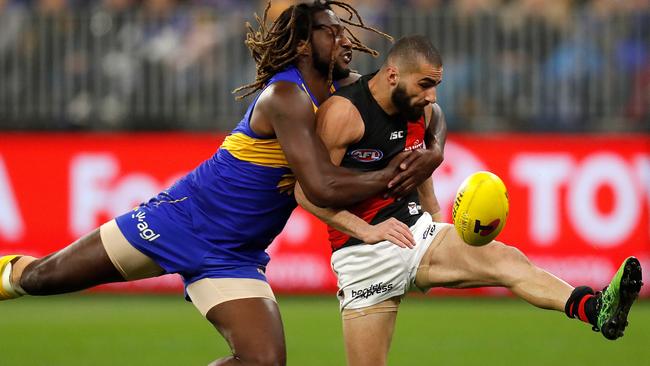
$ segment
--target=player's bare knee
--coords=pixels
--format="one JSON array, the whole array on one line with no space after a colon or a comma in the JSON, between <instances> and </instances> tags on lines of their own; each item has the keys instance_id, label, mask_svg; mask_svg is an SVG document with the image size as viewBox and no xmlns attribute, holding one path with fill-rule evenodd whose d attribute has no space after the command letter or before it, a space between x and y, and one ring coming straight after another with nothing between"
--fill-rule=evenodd
<instances>
[{"instance_id":1,"label":"player's bare knee","mask_svg":"<svg viewBox=\"0 0 650 366\"><path fill-rule=\"evenodd\" d=\"M515 247L504 244L502 249L505 260L512 264L515 263L521 265L526 265L528 266L532 264L522 251Z\"/></svg>"},{"instance_id":2,"label":"player's bare knee","mask_svg":"<svg viewBox=\"0 0 650 366\"><path fill-rule=\"evenodd\" d=\"M491 248L491 253L490 257L494 260L493 265L489 268L493 268L492 276L502 284L507 285L511 282L517 279L512 275L518 273L513 269L532 266L531 262L528 259L518 248L504 244L505 243L495 241L490 244Z\"/></svg>"},{"instance_id":3,"label":"player's bare knee","mask_svg":"<svg viewBox=\"0 0 650 366\"><path fill-rule=\"evenodd\" d=\"M494 241L489 244L491 252L491 257L505 264L516 263L529 263L527 258L518 248L511 246L499 241Z\"/></svg>"}]
</instances>

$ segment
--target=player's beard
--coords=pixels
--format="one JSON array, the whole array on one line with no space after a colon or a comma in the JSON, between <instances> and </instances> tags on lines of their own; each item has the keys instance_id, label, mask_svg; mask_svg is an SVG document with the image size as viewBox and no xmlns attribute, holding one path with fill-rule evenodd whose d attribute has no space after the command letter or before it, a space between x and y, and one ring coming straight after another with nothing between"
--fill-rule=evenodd
<instances>
[{"instance_id":1,"label":"player's beard","mask_svg":"<svg viewBox=\"0 0 650 366\"><path fill-rule=\"evenodd\" d=\"M332 80L339 80L348 77L351 72L349 68L345 68L340 66L336 60L331 60L328 58L322 56L318 51L319 50L314 49L312 53L313 61L314 65L316 69L320 74L326 78L329 78L329 74L330 62L334 62L332 73Z\"/></svg>"},{"instance_id":2,"label":"player's beard","mask_svg":"<svg viewBox=\"0 0 650 366\"><path fill-rule=\"evenodd\" d=\"M410 98L407 93L405 86L400 82L391 94L391 100L393 104L397 109L400 114L409 121L415 121L422 117L424 111L424 107L420 107L412 105L410 101Z\"/></svg>"}]
</instances>

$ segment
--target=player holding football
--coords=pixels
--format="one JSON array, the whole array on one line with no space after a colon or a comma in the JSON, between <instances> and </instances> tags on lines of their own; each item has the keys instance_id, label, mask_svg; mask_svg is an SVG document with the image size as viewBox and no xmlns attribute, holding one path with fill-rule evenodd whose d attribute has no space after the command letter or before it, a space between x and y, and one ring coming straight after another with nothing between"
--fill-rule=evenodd
<instances>
[{"instance_id":1,"label":"player holding football","mask_svg":"<svg viewBox=\"0 0 650 366\"><path fill-rule=\"evenodd\" d=\"M372 52L347 31L343 23L366 28L354 9L347 4L334 1L318 1L311 4L304 3L288 7L270 27L265 24L268 5L258 31L250 29L246 42L257 64L257 81L242 88L251 94L259 91L242 120L214 155L165 191L128 213L117 217L65 248L40 259L24 256L7 256L0 258L0 300L27 295L46 295L70 292L110 282L126 281L179 272L185 283L187 296L226 339L232 350L231 356L215 361L213 365L285 365L286 357L283 329L277 304L264 273L269 258L265 250L284 226L296 203L292 193L296 179L301 182L308 198L321 205L350 204L386 191L387 186L393 186L397 195L422 182L443 159L438 150L422 150L401 155L385 168L362 174L333 165L324 146L315 132L315 109L328 97L333 87L331 80L345 79L351 73L348 67L353 49ZM348 11L351 20L340 21L330 8L337 5Z\"/></svg>"},{"instance_id":2,"label":"player holding football","mask_svg":"<svg viewBox=\"0 0 650 366\"><path fill-rule=\"evenodd\" d=\"M329 225L333 269L337 276L344 337L348 363L353 366L385 366L401 297L412 287L424 291L433 287L466 288L484 286L503 286L528 302L540 308L565 311L568 316L589 323L609 339L615 339L623 335L628 312L641 287L641 268L637 259L630 257L623 263L606 290L596 293L588 287L574 287L532 264L517 248L495 241L479 248L464 243L451 225L440 222L439 206L429 178L419 186L417 191L399 200L377 196L342 210L319 208L310 203L297 185L296 196L299 203ZM423 144L444 146L445 134L444 117L436 103L436 88L442 80L443 68L439 53L424 36L411 36L399 40L390 51L386 61L377 73L362 77L358 82L339 91L322 105L317 115L317 130L329 150L333 163L364 171L379 169L401 151L422 148Z\"/></svg>"}]
</instances>

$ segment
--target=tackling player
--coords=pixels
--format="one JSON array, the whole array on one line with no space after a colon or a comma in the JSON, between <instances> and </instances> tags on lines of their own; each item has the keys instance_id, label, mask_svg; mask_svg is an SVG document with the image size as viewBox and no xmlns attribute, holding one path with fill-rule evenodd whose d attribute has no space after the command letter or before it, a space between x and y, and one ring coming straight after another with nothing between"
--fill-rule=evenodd
<instances>
[{"instance_id":1,"label":"tackling player","mask_svg":"<svg viewBox=\"0 0 650 366\"><path fill-rule=\"evenodd\" d=\"M336 1L318 1L290 6L268 27L266 20L268 4L258 30L250 28L246 41L257 64L256 81L239 89L249 91L246 95L258 92L243 118L215 154L169 188L132 211L110 221L63 249L40 259L24 256L7 256L0 258L0 299L10 299L25 295L47 295L71 292L110 282L127 281L178 272L183 278L188 298L226 339L232 350L232 356L215 361L213 365L285 365L286 359L283 329L277 303L264 274L269 258L265 250L282 229L296 204L293 189L296 179L301 182L308 198L319 205L351 204L392 187L398 195L427 178L442 160L442 155L430 150L401 155L384 169L363 174L333 165L323 144L314 131L315 110L330 94L333 80L346 78L350 72L348 66L354 49L371 52L347 30L345 23L367 29L352 6ZM330 8L334 5L341 7L355 20L340 20Z\"/></svg>"},{"instance_id":2,"label":"tackling player","mask_svg":"<svg viewBox=\"0 0 650 366\"><path fill-rule=\"evenodd\" d=\"M414 192L400 200L376 196L342 210L314 207L297 185L296 196L299 203L329 225L333 269L338 279L340 305L348 365L385 366L400 300L411 287L425 292L432 287L465 288L484 286L502 286L537 307L565 312L570 317L589 323L609 340L621 337L627 324L627 315L641 287L641 268L637 258L630 257L620 267L606 290L596 293L588 287L574 288L560 279L532 264L517 248L495 241L479 248L465 244L451 225L440 222L439 209L431 179L427 179ZM380 170L399 152L434 145L443 147L445 138L444 117L436 102L436 88L442 80L443 68L439 53L424 36L413 36L400 39L389 52L386 61L377 73L365 76L354 84L342 89L324 103L317 114L317 130L329 150L332 161L343 166L364 171Z\"/></svg>"}]
</instances>

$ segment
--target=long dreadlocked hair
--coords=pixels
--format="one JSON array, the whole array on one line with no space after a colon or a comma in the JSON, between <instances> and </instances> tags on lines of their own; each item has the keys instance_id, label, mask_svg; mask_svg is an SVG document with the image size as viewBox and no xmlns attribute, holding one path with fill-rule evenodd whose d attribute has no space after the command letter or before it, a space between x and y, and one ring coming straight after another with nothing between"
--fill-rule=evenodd
<instances>
[{"instance_id":1,"label":"long dreadlocked hair","mask_svg":"<svg viewBox=\"0 0 650 366\"><path fill-rule=\"evenodd\" d=\"M242 86L234 90L233 95L247 90L244 94L236 97L237 101L248 96L263 88L272 76L294 62L307 44L298 50L299 41L307 41L311 39L314 13L326 10L332 10L332 5L347 11L348 19L339 19L346 24L374 32L392 41L391 36L376 29L365 25L358 12L353 6L341 1L317 0L310 4L304 3L291 6L283 11L279 17L267 28L267 20L268 12L271 6L271 0L268 1L262 18L255 14L259 27L256 31L249 22L245 23L248 30L245 42L251 53L256 63L256 78L254 82ZM346 27L345 31L352 44L352 49L367 53L375 57L379 55L377 51L365 45ZM334 55L332 51L330 62L328 82L331 82L332 72L334 65Z\"/></svg>"}]
</instances>

